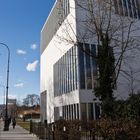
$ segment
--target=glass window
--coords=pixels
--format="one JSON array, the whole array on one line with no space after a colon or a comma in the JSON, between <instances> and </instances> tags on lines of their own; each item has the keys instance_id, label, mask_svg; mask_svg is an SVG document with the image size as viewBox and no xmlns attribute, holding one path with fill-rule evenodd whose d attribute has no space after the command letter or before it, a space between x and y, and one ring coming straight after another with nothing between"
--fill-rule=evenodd
<instances>
[{"instance_id":1,"label":"glass window","mask_svg":"<svg viewBox=\"0 0 140 140\"><path fill-rule=\"evenodd\" d=\"M66 0L66 16L69 14L70 10L69 0Z\"/></svg>"},{"instance_id":2,"label":"glass window","mask_svg":"<svg viewBox=\"0 0 140 140\"><path fill-rule=\"evenodd\" d=\"M71 56L72 52L71 54L72 49L70 49L69 52L70 52L69 55L69 61L70 59L69 63L70 67L69 66L70 70L70 75L69 80L70 84L69 82L70 86L69 84L70 88L70 91L72 91L72 62L71 58L73 58Z\"/></svg>"},{"instance_id":3,"label":"glass window","mask_svg":"<svg viewBox=\"0 0 140 140\"><path fill-rule=\"evenodd\" d=\"M62 57L60 60L60 96L62 93L62 73L63 75L62 70Z\"/></svg>"},{"instance_id":4,"label":"glass window","mask_svg":"<svg viewBox=\"0 0 140 140\"><path fill-rule=\"evenodd\" d=\"M96 45L91 45L91 51L93 55L92 57L92 61L93 73L94 76L97 76L97 67L96 54Z\"/></svg>"},{"instance_id":5,"label":"glass window","mask_svg":"<svg viewBox=\"0 0 140 140\"><path fill-rule=\"evenodd\" d=\"M132 17L132 6L131 8L132 5L130 0L128 0L128 4L129 12L129 16Z\"/></svg>"},{"instance_id":6,"label":"glass window","mask_svg":"<svg viewBox=\"0 0 140 140\"><path fill-rule=\"evenodd\" d=\"M123 11L122 0L119 0L119 11L120 15L123 15Z\"/></svg>"},{"instance_id":7,"label":"glass window","mask_svg":"<svg viewBox=\"0 0 140 140\"><path fill-rule=\"evenodd\" d=\"M63 61L64 69L64 78L63 76L64 80L64 93L66 93L66 53L64 56L64 61L63 59L64 63Z\"/></svg>"},{"instance_id":8,"label":"glass window","mask_svg":"<svg viewBox=\"0 0 140 140\"><path fill-rule=\"evenodd\" d=\"M70 4L69 0L67 0L68 2L67 3L67 8L68 6L67 11L68 15L70 12Z\"/></svg>"},{"instance_id":9,"label":"glass window","mask_svg":"<svg viewBox=\"0 0 140 140\"><path fill-rule=\"evenodd\" d=\"M68 51L67 63L68 69L68 92L70 92L70 60L69 62L70 58L70 52Z\"/></svg>"},{"instance_id":10,"label":"glass window","mask_svg":"<svg viewBox=\"0 0 140 140\"><path fill-rule=\"evenodd\" d=\"M139 20L140 18L140 1L138 0L136 0L137 9Z\"/></svg>"},{"instance_id":11,"label":"glass window","mask_svg":"<svg viewBox=\"0 0 140 140\"><path fill-rule=\"evenodd\" d=\"M72 64L73 72L73 90L77 89L76 88L76 80L75 79L76 73L75 64L76 66L75 61L76 58L75 53L75 45L72 50L72 55L73 53L72 59L73 57L72 61L73 65Z\"/></svg>"},{"instance_id":12,"label":"glass window","mask_svg":"<svg viewBox=\"0 0 140 140\"><path fill-rule=\"evenodd\" d=\"M62 108L62 116L64 120L65 113L64 110L65 112L64 107L63 105Z\"/></svg>"},{"instance_id":13,"label":"glass window","mask_svg":"<svg viewBox=\"0 0 140 140\"><path fill-rule=\"evenodd\" d=\"M60 58L59 65L59 94L57 95L61 95L61 60Z\"/></svg>"},{"instance_id":14,"label":"glass window","mask_svg":"<svg viewBox=\"0 0 140 140\"><path fill-rule=\"evenodd\" d=\"M77 116L76 111L76 104L74 104L74 119L76 119L76 114Z\"/></svg>"},{"instance_id":15,"label":"glass window","mask_svg":"<svg viewBox=\"0 0 140 140\"><path fill-rule=\"evenodd\" d=\"M71 56L72 63L71 68L72 66L71 70L72 68L72 90L75 90L75 68L74 70L75 66L74 58L75 60L74 51L74 47L72 47Z\"/></svg>"},{"instance_id":16,"label":"glass window","mask_svg":"<svg viewBox=\"0 0 140 140\"><path fill-rule=\"evenodd\" d=\"M81 119L83 120L87 120L87 112L86 103L81 103Z\"/></svg>"},{"instance_id":17,"label":"glass window","mask_svg":"<svg viewBox=\"0 0 140 140\"><path fill-rule=\"evenodd\" d=\"M90 58L91 53L89 44L85 44L85 51L86 65L86 81L87 89L92 89L92 85L91 72L91 56Z\"/></svg>"},{"instance_id":18,"label":"glass window","mask_svg":"<svg viewBox=\"0 0 140 140\"><path fill-rule=\"evenodd\" d=\"M71 120L71 105L68 105L69 113L68 111L69 115L69 120Z\"/></svg>"},{"instance_id":19,"label":"glass window","mask_svg":"<svg viewBox=\"0 0 140 140\"><path fill-rule=\"evenodd\" d=\"M54 119L55 121L59 119L59 108L58 107L54 107Z\"/></svg>"},{"instance_id":20,"label":"glass window","mask_svg":"<svg viewBox=\"0 0 140 140\"><path fill-rule=\"evenodd\" d=\"M118 5L118 4L117 0L114 0L115 13L118 14L119 14Z\"/></svg>"},{"instance_id":21,"label":"glass window","mask_svg":"<svg viewBox=\"0 0 140 140\"><path fill-rule=\"evenodd\" d=\"M72 120L75 118L73 116L74 114L73 110L74 111L73 109L73 105L71 105L71 108Z\"/></svg>"},{"instance_id":22,"label":"glass window","mask_svg":"<svg viewBox=\"0 0 140 140\"><path fill-rule=\"evenodd\" d=\"M56 97L60 91L59 90L59 65L60 64L56 63L56 76L54 77L56 80Z\"/></svg>"},{"instance_id":23,"label":"glass window","mask_svg":"<svg viewBox=\"0 0 140 140\"><path fill-rule=\"evenodd\" d=\"M73 47L76 49L74 49L75 51L74 56L75 54L75 60L74 58L75 62L75 82L76 84L75 85L77 90L78 86L77 88L78 84L78 70L77 72L78 68L77 70L78 63L77 56L77 47Z\"/></svg>"},{"instance_id":24,"label":"glass window","mask_svg":"<svg viewBox=\"0 0 140 140\"><path fill-rule=\"evenodd\" d=\"M100 115L100 107L99 103L95 103L95 109L96 119L98 119Z\"/></svg>"},{"instance_id":25,"label":"glass window","mask_svg":"<svg viewBox=\"0 0 140 140\"><path fill-rule=\"evenodd\" d=\"M53 92L55 92L55 96L57 96L58 92L58 67L57 69L58 65L57 63L54 68L54 74L55 72L54 76L54 80L55 88L54 86L55 91Z\"/></svg>"},{"instance_id":26,"label":"glass window","mask_svg":"<svg viewBox=\"0 0 140 140\"><path fill-rule=\"evenodd\" d=\"M61 78L62 82L62 95L64 92L64 57L62 57L61 62L62 60L61 65L62 70L61 68L62 74L62 80Z\"/></svg>"},{"instance_id":27,"label":"glass window","mask_svg":"<svg viewBox=\"0 0 140 140\"><path fill-rule=\"evenodd\" d=\"M66 54L66 94L68 91L68 79L69 75L68 70L68 51Z\"/></svg>"},{"instance_id":28,"label":"glass window","mask_svg":"<svg viewBox=\"0 0 140 140\"><path fill-rule=\"evenodd\" d=\"M60 4L62 12L59 13L62 13L63 20L66 18L70 11L70 7L69 0L62 0L61 2L61 6Z\"/></svg>"},{"instance_id":29,"label":"glass window","mask_svg":"<svg viewBox=\"0 0 140 140\"><path fill-rule=\"evenodd\" d=\"M84 55L83 48L84 50L83 45L82 43L79 43L78 48L79 64L79 76L80 82L79 80L80 84L80 89L85 89L85 73L84 60Z\"/></svg>"},{"instance_id":30,"label":"glass window","mask_svg":"<svg viewBox=\"0 0 140 140\"><path fill-rule=\"evenodd\" d=\"M125 16L128 16L128 12L127 5L127 0L123 0L124 13Z\"/></svg>"},{"instance_id":31,"label":"glass window","mask_svg":"<svg viewBox=\"0 0 140 140\"><path fill-rule=\"evenodd\" d=\"M92 58L92 88L94 88L97 78L97 68L96 55L96 45L91 45L91 51L93 55Z\"/></svg>"},{"instance_id":32,"label":"glass window","mask_svg":"<svg viewBox=\"0 0 140 140\"><path fill-rule=\"evenodd\" d=\"M132 0L132 4L133 14L136 19L137 17L137 12L135 0Z\"/></svg>"},{"instance_id":33,"label":"glass window","mask_svg":"<svg viewBox=\"0 0 140 140\"><path fill-rule=\"evenodd\" d=\"M53 72L54 88L54 94L55 96L59 96L63 94L69 93L71 91L75 91L73 90L77 89L78 81L78 76L77 72L78 72L77 66L78 64L76 46L75 46L71 48L54 64L53 68ZM83 61L83 63L81 63L84 68L84 59L82 59ZM82 77L82 73L81 72L81 77ZM84 53L81 54L84 55ZM84 78L80 79L82 80ZM85 76L84 79L85 81Z\"/></svg>"},{"instance_id":34,"label":"glass window","mask_svg":"<svg viewBox=\"0 0 140 140\"><path fill-rule=\"evenodd\" d=\"M115 12L118 14L125 16L129 16L135 18L140 18L140 4L139 0L114 0ZM118 13L118 9L119 7L119 11Z\"/></svg>"},{"instance_id":35,"label":"glass window","mask_svg":"<svg viewBox=\"0 0 140 140\"><path fill-rule=\"evenodd\" d=\"M67 117L66 117L68 121L69 117L69 115L68 104L66 107L66 113Z\"/></svg>"},{"instance_id":36,"label":"glass window","mask_svg":"<svg viewBox=\"0 0 140 140\"><path fill-rule=\"evenodd\" d=\"M65 106L62 107L63 111L63 119L65 119Z\"/></svg>"},{"instance_id":37,"label":"glass window","mask_svg":"<svg viewBox=\"0 0 140 140\"><path fill-rule=\"evenodd\" d=\"M81 118L79 116L79 104L75 104L77 105L77 119Z\"/></svg>"},{"instance_id":38,"label":"glass window","mask_svg":"<svg viewBox=\"0 0 140 140\"><path fill-rule=\"evenodd\" d=\"M61 68L60 63L60 61L58 61L58 74L59 80L58 78L59 82L58 84L59 88L59 90L58 97L60 95L61 91L61 81L60 83L61 79L61 71L60 66Z\"/></svg>"},{"instance_id":39,"label":"glass window","mask_svg":"<svg viewBox=\"0 0 140 140\"><path fill-rule=\"evenodd\" d=\"M70 57L69 55L70 59L70 91L74 90L73 89L73 70L72 57L73 57L72 54L72 47L70 50Z\"/></svg>"},{"instance_id":40,"label":"glass window","mask_svg":"<svg viewBox=\"0 0 140 140\"><path fill-rule=\"evenodd\" d=\"M63 12L65 18L66 12L66 0L63 0Z\"/></svg>"},{"instance_id":41,"label":"glass window","mask_svg":"<svg viewBox=\"0 0 140 140\"><path fill-rule=\"evenodd\" d=\"M53 66L53 71L54 75L53 75L54 87L54 96L57 96L55 95L56 93L56 78L54 78L56 73L55 69L56 71L55 67L56 65Z\"/></svg>"},{"instance_id":42,"label":"glass window","mask_svg":"<svg viewBox=\"0 0 140 140\"><path fill-rule=\"evenodd\" d=\"M64 118L66 121L66 106L64 106Z\"/></svg>"},{"instance_id":43,"label":"glass window","mask_svg":"<svg viewBox=\"0 0 140 140\"><path fill-rule=\"evenodd\" d=\"M88 103L88 112L89 120L93 120L94 118L93 105L93 103Z\"/></svg>"}]
</instances>

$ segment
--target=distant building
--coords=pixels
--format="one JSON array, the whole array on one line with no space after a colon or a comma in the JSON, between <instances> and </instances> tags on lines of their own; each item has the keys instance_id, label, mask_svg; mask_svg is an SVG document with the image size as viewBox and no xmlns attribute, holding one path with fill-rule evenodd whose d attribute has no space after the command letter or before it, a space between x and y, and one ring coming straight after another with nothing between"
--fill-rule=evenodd
<instances>
[{"instance_id":1,"label":"distant building","mask_svg":"<svg viewBox=\"0 0 140 140\"><path fill-rule=\"evenodd\" d=\"M40 106L34 106L30 107L26 106L19 106L18 108L17 106L17 110L16 114L17 112L17 117L22 118L24 121L28 119L40 119Z\"/></svg>"},{"instance_id":2,"label":"distant building","mask_svg":"<svg viewBox=\"0 0 140 140\"><path fill-rule=\"evenodd\" d=\"M8 97L8 104L15 104L16 105L17 100L15 99L9 99Z\"/></svg>"},{"instance_id":3,"label":"distant building","mask_svg":"<svg viewBox=\"0 0 140 140\"><path fill-rule=\"evenodd\" d=\"M4 109L5 111L5 105L1 104L0 107L0 117L4 116L4 111L5 113Z\"/></svg>"},{"instance_id":4,"label":"distant building","mask_svg":"<svg viewBox=\"0 0 140 140\"><path fill-rule=\"evenodd\" d=\"M17 108L16 103L16 99L12 99L8 98L8 102L7 106L8 114L9 118L11 115L11 117L15 117L16 115ZM3 116L5 116L5 112L6 106L4 103L4 105L0 105L0 114Z\"/></svg>"}]
</instances>

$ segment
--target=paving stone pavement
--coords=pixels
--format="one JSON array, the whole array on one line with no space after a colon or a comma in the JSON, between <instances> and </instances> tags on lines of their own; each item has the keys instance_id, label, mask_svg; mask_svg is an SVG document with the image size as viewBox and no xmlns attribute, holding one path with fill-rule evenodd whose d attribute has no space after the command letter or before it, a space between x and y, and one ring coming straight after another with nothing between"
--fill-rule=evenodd
<instances>
[{"instance_id":1,"label":"paving stone pavement","mask_svg":"<svg viewBox=\"0 0 140 140\"><path fill-rule=\"evenodd\" d=\"M3 131L3 127L4 125L2 120L0 120L0 140L38 140L36 136L32 134L29 134L29 132L21 127L17 125L16 125L15 129L12 128L12 124L11 126L10 124L9 131Z\"/></svg>"}]
</instances>

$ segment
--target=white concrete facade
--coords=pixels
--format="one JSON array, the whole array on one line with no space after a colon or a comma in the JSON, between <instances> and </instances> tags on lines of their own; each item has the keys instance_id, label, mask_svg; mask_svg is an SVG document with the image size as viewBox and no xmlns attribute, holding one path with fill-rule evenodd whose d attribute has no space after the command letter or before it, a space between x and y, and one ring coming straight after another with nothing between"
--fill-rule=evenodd
<instances>
[{"instance_id":1,"label":"white concrete facade","mask_svg":"<svg viewBox=\"0 0 140 140\"><path fill-rule=\"evenodd\" d=\"M89 119L95 119L99 115L99 111L98 100L92 100L96 98L94 95L94 89L93 76L91 73L91 79L88 79L85 75L85 82L88 82L88 80L92 80L92 88L88 89L87 83L84 90L80 88L80 66L81 64L79 58L79 52L76 48L76 57L75 57L77 64L76 63L77 73L77 82L78 80L77 88L66 93L61 93L57 96L55 96L54 79L55 79L54 74L54 65L62 58L65 62L65 56L73 46L77 45L77 42L81 42L90 44L90 49L92 44L97 44L97 40L95 36L94 40L93 38L84 39L84 41L81 39L84 34L88 34L85 26L81 20L86 19L87 13L82 9L77 6L77 2L74 0L66 0L64 1L69 3L69 5L64 4L67 11L68 6L70 8L66 17L60 16L59 10L60 6L59 0L56 1L48 18L42 29L41 34L41 45L40 68L41 66L40 73L40 93L47 92L46 98L46 102L47 106L46 110L41 110L46 113L46 117L42 116L42 121L47 120L48 124L49 123L53 122L61 117L65 119L80 119L84 118ZM64 90L67 88L66 79L62 82ZM117 93L121 92L125 89L120 86L118 89ZM75 77L74 72L73 75L66 75L70 78L67 80L71 80L70 77L71 76ZM84 62L86 62L86 57L84 53ZM65 72L68 68L63 67ZM93 60L92 61L90 57L90 64ZM73 60L68 60L71 62ZM84 71L87 73L87 70ZM61 79L58 80L61 82ZM93 67L92 65L91 63L91 67ZM63 2L64 0L61 0ZM79 1L85 1L81 0ZM72 84L75 85L75 83ZM97 110L94 109L97 108Z\"/></svg>"},{"instance_id":2,"label":"white concrete facade","mask_svg":"<svg viewBox=\"0 0 140 140\"><path fill-rule=\"evenodd\" d=\"M76 42L76 36L77 24L75 19L76 19L75 1L74 0L70 0L69 2L70 8L70 12L62 23L57 29L55 33L51 39L50 40L47 46L43 47L45 48L41 53L41 58L40 63L41 67L40 78L40 87L41 93L45 91L47 91L47 96L46 100L47 104L47 109L43 111L46 111L47 117L41 119L46 120L47 118L48 123L53 122L54 120L54 112L57 112L53 109L56 107L59 107L59 117L63 116L62 115L62 108L67 105L66 109L68 114L67 115L65 119L70 119L74 118L77 119L81 119L80 110L80 103L86 103L87 106L89 102L90 103L93 103L94 93L93 95L92 90L80 90L79 87L75 90L68 93L60 96L54 97L54 93L53 68L54 64L75 44L71 42ZM45 26L48 26L49 19L53 14L52 15L56 6L58 10L59 3L57 0L52 10L41 32L41 45L45 44L43 39L44 37L43 31L45 30ZM67 39L72 41L69 43L63 38L69 38ZM71 111L75 109L75 113Z\"/></svg>"}]
</instances>

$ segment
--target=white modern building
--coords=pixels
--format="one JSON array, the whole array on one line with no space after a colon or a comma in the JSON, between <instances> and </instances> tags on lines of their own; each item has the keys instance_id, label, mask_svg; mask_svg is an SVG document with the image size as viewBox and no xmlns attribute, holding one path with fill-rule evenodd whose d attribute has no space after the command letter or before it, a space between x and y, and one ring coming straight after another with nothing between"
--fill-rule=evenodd
<instances>
[{"instance_id":1,"label":"white modern building","mask_svg":"<svg viewBox=\"0 0 140 140\"><path fill-rule=\"evenodd\" d=\"M99 100L95 97L94 92L94 88L97 84L96 80L98 75L98 71L97 64L95 57L97 53L97 37L93 38L93 35L90 39L90 34L85 23L88 16L87 11L83 8L87 7L84 4L85 0L68 0L56 0L56 1L41 31L41 49L40 64L41 68L40 73L40 81L41 103L41 121L47 120L49 123L59 119L61 117L67 120L73 120L77 119L84 120L90 120L98 118L100 114ZM120 4L117 0L114 0L115 5L114 9L117 14L119 14L138 19L140 18L140 9L137 8L140 6L139 0L133 0L135 1L130 8L129 2L126 2L126 0L122 0ZM83 6L79 6L79 2ZM122 8L119 10L121 4ZM122 89L121 87L117 89ZM89 54L92 52L92 55Z\"/></svg>"}]
</instances>

